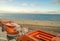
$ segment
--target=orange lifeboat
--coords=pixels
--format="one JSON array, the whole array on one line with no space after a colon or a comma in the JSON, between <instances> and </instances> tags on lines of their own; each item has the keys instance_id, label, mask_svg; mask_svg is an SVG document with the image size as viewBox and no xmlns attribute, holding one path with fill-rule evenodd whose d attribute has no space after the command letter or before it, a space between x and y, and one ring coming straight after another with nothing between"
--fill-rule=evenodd
<instances>
[{"instance_id":1,"label":"orange lifeboat","mask_svg":"<svg viewBox=\"0 0 60 41\"><path fill-rule=\"evenodd\" d=\"M5 31L6 27L7 27L6 24L8 23L12 23L14 21L3 21L2 23L1 21L2 31L2 32Z\"/></svg>"},{"instance_id":2,"label":"orange lifeboat","mask_svg":"<svg viewBox=\"0 0 60 41\"><path fill-rule=\"evenodd\" d=\"M7 34L14 35L19 33L19 32L15 30L17 29L13 26L5 26L6 28L5 29L7 33Z\"/></svg>"},{"instance_id":3,"label":"orange lifeboat","mask_svg":"<svg viewBox=\"0 0 60 41\"><path fill-rule=\"evenodd\" d=\"M55 37L51 40L54 41L60 41L60 36L56 37Z\"/></svg>"},{"instance_id":4,"label":"orange lifeboat","mask_svg":"<svg viewBox=\"0 0 60 41\"><path fill-rule=\"evenodd\" d=\"M2 19L0 17L0 24L1 26Z\"/></svg>"},{"instance_id":5,"label":"orange lifeboat","mask_svg":"<svg viewBox=\"0 0 60 41\"><path fill-rule=\"evenodd\" d=\"M48 33L44 32L40 30L34 30L36 31L29 32L29 33L22 36L18 36L17 41L60 41L60 37L58 36L57 38L55 35Z\"/></svg>"},{"instance_id":6,"label":"orange lifeboat","mask_svg":"<svg viewBox=\"0 0 60 41\"><path fill-rule=\"evenodd\" d=\"M12 39L10 38L15 39L16 39L16 38L19 33L19 32L16 28L16 24L15 26L14 22L5 22L4 24L3 22L4 28L4 29L7 33L7 35L8 41Z\"/></svg>"},{"instance_id":7,"label":"orange lifeboat","mask_svg":"<svg viewBox=\"0 0 60 41\"><path fill-rule=\"evenodd\" d=\"M23 36L18 36L17 41L33 41L35 40L25 35L21 35Z\"/></svg>"},{"instance_id":8,"label":"orange lifeboat","mask_svg":"<svg viewBox=\"0 0 60 41\"><path fill-rule=\"evenodd\" d=\"M4 24L4 28L7 33L8 34L15 35L13 34L18 34L20 32L16 31L16 27L15 29L16 25L12 24L15 22L5 22Z\"/></svg>"}]
</instances>

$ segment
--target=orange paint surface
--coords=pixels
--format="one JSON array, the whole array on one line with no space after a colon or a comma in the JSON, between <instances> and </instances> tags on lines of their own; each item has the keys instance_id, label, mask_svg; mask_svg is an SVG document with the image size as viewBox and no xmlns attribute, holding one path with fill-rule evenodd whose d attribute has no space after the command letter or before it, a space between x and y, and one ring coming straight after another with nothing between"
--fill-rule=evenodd
<instances>
[{"instance_id":1,"label":"orange paint surface","mask_svg":"<svg viewBox=\"0 0 60 41\"><path fill-rule=\"evenodd\" d=\"M33 41L35 40L31 38L26 36L27 35L21 35L23 36L18 36L17 41Z\"/></svg>"},{"instance_id":2,"label":"orange paint surface","mask_svg":"<svg viewBox=\"0 0 60 41\"><path fill-rule=\"evenodd\" d=\"M49 33L44 32L40 30L36 30L31 32L30 32L25 35L24 34L22 40L21 37L22 36L18 36L17 40L20 41L21 40L26 41L27 41L29 40L27 39L31 39L29 41L41 41L41 40L44 41L52 41L53 38L57 36L54 35ZM60 38L56 38L56 41L59 41L60 39ZM28 38L26 38L27 36ZM19 39L19 37L20 37L20 38ZM32 39L34 40L31 40ZM26 39L26 40L25 40L25 39Z\"/></svg>"},{"instance_id":3,"label":"orange paint surface","mask_svg":"<svg viewBox=\"0 0 60 41\"><path fill-rule=\"evenodd\" d=\"M18 30L17 32L15 26L10 26L5 24L9 23L13 23L10 21L5 22L1 23L3 24L4 29L7 33L8 34L14 35L19 33Z\"/></svg>"}]
</instances>

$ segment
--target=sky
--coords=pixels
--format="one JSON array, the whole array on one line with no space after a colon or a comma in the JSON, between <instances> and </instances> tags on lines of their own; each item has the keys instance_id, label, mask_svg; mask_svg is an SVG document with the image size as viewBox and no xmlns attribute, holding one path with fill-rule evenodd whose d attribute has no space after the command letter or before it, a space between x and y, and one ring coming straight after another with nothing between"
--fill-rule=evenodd
<instances>
[{"instance_id":1,"label":"sky","mask_svg":"<svg viewBox=\"0 0 60 41\"><path fill-rule=\"evenodd\" d=\"M0 0L0 13L27 13L32 14L30 13L39 14L37 13L42 14L60 14L60 0Z\"/></svg>"}]
</instances>

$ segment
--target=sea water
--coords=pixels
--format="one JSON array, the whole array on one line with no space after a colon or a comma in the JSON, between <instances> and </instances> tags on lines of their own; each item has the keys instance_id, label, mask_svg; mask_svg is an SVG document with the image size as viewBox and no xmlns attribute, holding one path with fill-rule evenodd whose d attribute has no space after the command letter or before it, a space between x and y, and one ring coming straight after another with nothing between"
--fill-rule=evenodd
<instances>
[{"instance_id":1,"label":"sea water","mask_svg":"<svg viewBox=\"0 0 60 41\"><path fill-rule=\"evenodd\" d=\"M0 17L5 18L13 19L18 20L42 20L55 21L60 21L60 14L0 14Z\"/></svg>"}]
</instances>

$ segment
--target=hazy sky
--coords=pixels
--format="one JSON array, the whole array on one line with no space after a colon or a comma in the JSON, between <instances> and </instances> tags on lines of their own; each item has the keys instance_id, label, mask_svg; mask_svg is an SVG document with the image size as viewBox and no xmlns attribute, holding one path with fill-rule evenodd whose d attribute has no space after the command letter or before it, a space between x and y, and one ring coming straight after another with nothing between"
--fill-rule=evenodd
<instances>
[{"instance_id":1,"label":"hazy sky","mask_svg":"<svg viewBox=\"0 0 60 41\"><path fill-rule=\"evenodd\" d=\"M60 0L0 0L0 13L36 13L47 14L45 13L50 14L60 14Z\"/></svg>"}]
</instances>

